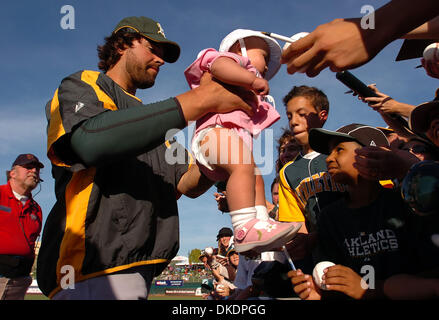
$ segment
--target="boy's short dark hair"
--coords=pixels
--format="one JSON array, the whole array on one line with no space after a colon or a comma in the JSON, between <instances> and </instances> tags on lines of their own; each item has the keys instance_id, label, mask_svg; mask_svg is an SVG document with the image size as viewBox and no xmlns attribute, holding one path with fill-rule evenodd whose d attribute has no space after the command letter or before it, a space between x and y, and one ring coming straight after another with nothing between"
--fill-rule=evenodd
<instances>
[{"instance_id":1,"label":"boy's short dark hair","mask_svg":"<svg viewBox=\"0 0 439 320\"><path fill-rule=\"evenodd\" d=\"M309 99L316 110L318 112L325 110L329 112L329 102L327 97L325 93L317 88L303 85L301 86L294 86L290 91L283 99L284 105L287 106L288 102L292 99L296 97L305 97Z\"/></svg>"},{"instance_id":2,"label":"boy's short dark hair","mask_svg":"<svg viewBox=\"0 0 439 320\"><path fill-rule=\"evenodd\" d=\"M105 43L97 48L98 52L98 56L100 60L98 64L98 68L104 72L106 72L118 62L121 56L121 55L118 51L119 49L123 50L127 48L132 46L134 40L139 40L143 37L139 33L135 33L128 29L124 28L106 38L105 39Z\"/></svg>"}]
</instances>

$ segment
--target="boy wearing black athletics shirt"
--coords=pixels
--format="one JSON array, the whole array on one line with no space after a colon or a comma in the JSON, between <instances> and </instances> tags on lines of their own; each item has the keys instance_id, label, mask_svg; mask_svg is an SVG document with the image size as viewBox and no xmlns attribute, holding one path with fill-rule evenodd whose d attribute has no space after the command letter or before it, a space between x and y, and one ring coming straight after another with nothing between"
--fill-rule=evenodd
<instances>
[{"instance_id":1,"label":"boy wearing black athletics shirt","mask_svg":"<svg viewBox=\"0 0 439 320\"><path fill-rule=\"evenodd\" d=\"M321 129L311 129L309 137L311 147L323 154L329 154L326 160L328 171L334 181L346 185L347 191L344 197L329 205L321 212L317 227L318 231L321 260L329 260L337 265L326 269L323 281L329 291L322 291L301 271L290 275L295 283L295 290L302 299L318 299L330 297L335 291L355 299L370 297L382 297L382 283L387 277L407 271L407 228L406 221L410 212L397 190L383 188L377 180L367 180L360 176L354 165L356 155L355 150L365 146L389 146L388 141L380 129L360 124L352 124L343 127L334 132ZM363 277L370 282L362 281Z\"/></svg>"}]
</instances>

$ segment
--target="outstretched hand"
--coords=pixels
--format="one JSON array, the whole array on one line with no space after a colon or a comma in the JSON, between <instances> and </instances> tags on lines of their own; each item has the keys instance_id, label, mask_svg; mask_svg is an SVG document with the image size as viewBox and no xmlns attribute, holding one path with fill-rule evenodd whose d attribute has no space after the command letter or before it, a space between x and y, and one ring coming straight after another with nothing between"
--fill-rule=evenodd
<instances>
[{"instance_id":1,"label":"outstretched hand","mask_svg":"<svg viewBox=\"0 0 439 320\"><path fill-rule=\"evenodd\" d=\"M229 210L226 195L226 191L224 191L221 193L215 192L214 194L215 200L217 203L217 207L219 211L224 212L229 212Z\"/></svg>"},{"instance_id":2,"label":"outstretched hand","mask_svg":"<svg viewBox=\"0 0 439 320\"><path fill-rule=\"evenodd\" d=\"M382 48L377 45L373 42L373 38L369 31L361 28L361 18L353 19L337 19L325 24L318 26L315 30L305 37L298 40L290 45L283 53L281 62L287 64L287 71L291 74L304 70L308 76L313 77L317 76L323 69L329 67L331 71L337 72L357 67L362 65L372 59Z\"/></svg>"},{"instance_id":3,"label":"outstretched hand","mask_svg":"<svg viewBox=\"0 0 439 320\"><path fill-rule=\"evenodd\" d=\"M236 109L240 109L246 112L251 116L253 113L250 103L257 103L257 98L253 91L247 90L242 87L225 84L218 80L214 78L208 73L206 72L202 77L200 81L200 87L209 86L214 90L217 97L216 104L209 112L222 113L226 113Z\"/></svg>"},{"instance_id":4,"label":"outstretched hand","mask_svg":"<svg viewBox=\"0 0 439 320\"><path fill-rule=\"evenodd\" d=\"M388 95L383 93L378 90L375 84L371 84L367 86L376 93L378 97L368 97L366 98L359 96L359 99L366 103L376 111L380 113L383 116L395 114L400 115L405 117L409 117L410 113L416 106L397 101Z\"/></svg>"},{"instance_id":5,"label":"outstretched hand","mask_svg":"<svg viewBox=\"0 0 439 320\"><path fill-rule=\"evenodd\" d=\"M366 103L376 111L382 112L385 113L396 113L397 111L395 109L397 102L391 98L391 97L383 93L378 90L375 84L368 85L368 87L374 91L378 96L379 97L365 97L367 98L360 97L361 100Z\"/></svg>"},{"instance_id":6,"label":"outstretched hand","mask_svg":"<svg viewBox=\"0 0 439 320\"><path fill-rule=\"evenodd\" d=\"M244 88L225 84L213 79L210 73L205 73L200 81L200 86L177 96L176 97L181 107L186 122L197 120L207 113L226 113L235 110L243 110L250 116L254 114L251 104L257 104L257 97L253 91L244 89Z\"/></svg>"},{"instance_id":7,"label":"outstretched hand","mask_svg":"<svg viewBox=\"0 0 439 320\"><path fill-rule=\"evenodd\" d=\"M383 180L397 178L403 178L413 164L418 162L419 160L416 156L407 151L401 150L393 150L383 147L376 147L370 146L361 148L355 150L356 155L355 158L355 162L353 165L358 171L360 175L369 180Z\"/></svg>"}]
</instances>

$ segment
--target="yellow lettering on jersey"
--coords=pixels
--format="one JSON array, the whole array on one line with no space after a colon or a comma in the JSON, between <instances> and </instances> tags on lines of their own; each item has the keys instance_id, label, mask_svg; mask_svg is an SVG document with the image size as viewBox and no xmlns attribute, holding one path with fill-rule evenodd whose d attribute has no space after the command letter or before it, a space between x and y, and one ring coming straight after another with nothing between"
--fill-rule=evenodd
<instances>
[{"instance_id":1,"label":"yellow lettering on jersey","mask_svg":"<svg viewBox=\"0 0 439 320\"><path fill-rule=\"evenodd\" d=\"M306 189L301 183L295 190L295 195L296 193L297 197L300 201L300 202L305 203L305 202L308 198L308 193Z\"/></svg>"},{"instance_id":2,"label":"yellow lettering on jersey","mask_svg":"<svg viewBox=\"0 0 439 320\"><path fill-rule=\"evenodd\" d=\"M302 202L306 203L309 197L309 193L306 187L306 179L305 179L301 181L298 186L295 190L297 195L300 197Z\"/></svg>"},{"instance_id":3,"label":"yellow lettering on jersey","mask_svg":"<svg viewBox=\"0 0 439 320\"><path fill-rule=\"evenodd\" d=\"M307 187L309 191L309 197L315 196L316 194L315 188L314 185L313 180L308 179L308 181L306 183Z\"/></svg>"},{"instance_id":4,"label":"yellow lettering on jersey","mask_svg":"<svg viewBox=\"0 0 439 320\"><path fill-rule=\"evenodd\" d=\"M335 191L345 192L345 186L334 182L328 172L322 172L314 174L310 179L310 177L304 178L295 189L295 192L297 196L302 203L307 203L309 198L315 195L324 191L330 191L337 192Z\"/></svg>"}]
</instances>

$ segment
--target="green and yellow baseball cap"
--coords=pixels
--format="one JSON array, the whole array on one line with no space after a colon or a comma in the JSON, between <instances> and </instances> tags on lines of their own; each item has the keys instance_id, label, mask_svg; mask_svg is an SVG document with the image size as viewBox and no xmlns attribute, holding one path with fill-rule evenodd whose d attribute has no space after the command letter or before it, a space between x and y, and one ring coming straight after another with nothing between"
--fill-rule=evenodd
<instances>
[{"instance_id":1,"label":"green and yellow baseball cap","mask_svg":"<svg viewBox=\"0 0 439 320\"><path fill-rule=\"evenodd\" d=\"M138 17L132 16L134 17L127 17L121 20L114 29L113 34L114 34L120 30L126 28L138 33L147 39L159 44L163 47L164 55L163 59L167 62L170 63L176 62L180 54L180 48L178 44L174 42L167 39L165 35L164 31L162 27L158 22L152 19L142 16Z\"/></svg>"}]
</instances>

